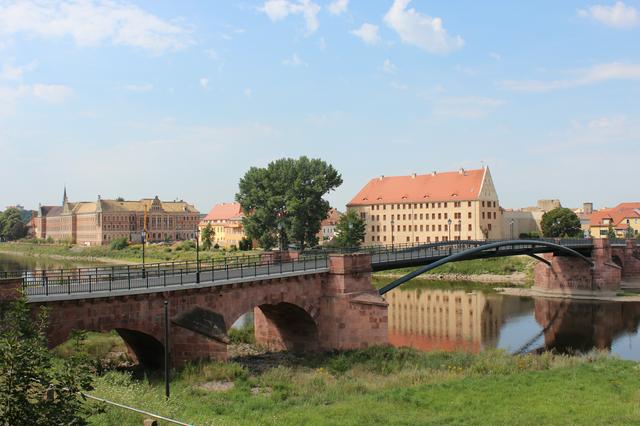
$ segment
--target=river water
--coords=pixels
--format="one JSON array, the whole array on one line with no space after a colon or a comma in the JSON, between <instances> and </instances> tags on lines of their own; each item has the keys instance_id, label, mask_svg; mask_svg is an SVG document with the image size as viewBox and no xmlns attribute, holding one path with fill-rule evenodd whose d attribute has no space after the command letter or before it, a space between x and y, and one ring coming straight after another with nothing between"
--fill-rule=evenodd
<instances>
[{"instance_id":1,"label":"river water","mask_svg":"<svg viewBox=\"0 0 640 426\"><path fill-rule=\"evenodd\" d=\"M608 350L622 358L640 361L640 303L624 302L580 301L576 300L522 297L499 294L487 288L485 284L442 283L418 279L388 293L386 297L389 304L388 321L390 343L395 346L407 346L422 350L467 350L476 352L491 348L500 348L512 352L554 350L561 353L587 352L594 348ZM52 269L94 266L93 264L0 254L0 271L23 269ZM391 280L376 278L378 285Z\"/></svg>"}]
</instances>

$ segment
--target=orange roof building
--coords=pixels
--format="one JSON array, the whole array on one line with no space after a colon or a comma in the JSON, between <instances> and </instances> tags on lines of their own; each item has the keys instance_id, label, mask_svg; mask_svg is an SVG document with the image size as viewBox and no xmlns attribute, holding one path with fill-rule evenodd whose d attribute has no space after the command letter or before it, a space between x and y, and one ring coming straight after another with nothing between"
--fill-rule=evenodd
<instances>
[{"instance_id":1,"label":"orange roof building","mask_svg":"<svg viewBox=\"0 0 640 426\"><path fill-rule=\"evenodd\" d=\"M202 239L202 230L209 224L212 226L214 234L212 242L214 246L217 245L224 248L239 247L240 242L246 237L242 222L244 216L240 204L235 202L224 203L216 204L204 218L200 223L199 227L200 231L200 239Z\"/></svg>"},{"instance_id":2,"label":"orange roof building","mask_svg":"<svg viewBox=\"0 0 640 426\"><path fill-rule=\"evenodd\" d=\"M426 243L460 239L471 240L497 239L502 237L502 220L498 197L489 169L486 167L481 169L431 173L422 175L414 174L406 176L378 177L370 180L347 205L347 208L355 209L366 222L367 234L365 244Z\"/></svg>"},{"instance_id":3,"label":"orange roof building","mask_svg":"<svg viewBox=\"0 0 640 426\"><path fill-rule=\"evenodd\" d=\"M613 228L617 238L624 238L630 236L627 234L632 233L634 237L640 235L640 203L636 202L622 203L613 208L599 210L593 213L590 218L590 232L592 237L597 238L607 238L609 233L609 227Z\"/></svg>"}]
</instances>

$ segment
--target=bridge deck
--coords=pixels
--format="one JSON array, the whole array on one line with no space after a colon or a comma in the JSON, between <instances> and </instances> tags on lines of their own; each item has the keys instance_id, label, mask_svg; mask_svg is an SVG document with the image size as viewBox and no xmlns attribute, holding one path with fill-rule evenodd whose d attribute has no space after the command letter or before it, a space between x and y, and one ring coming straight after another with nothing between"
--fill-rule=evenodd
<instances>
[{"instance_id":1,"label":"bridge deck","mask_svg":"<svg viewBox=\"0 0 640 426\"><path fill-rule=\"evenodd\" d=\"M91 297L109 297L119 295L169 291L183 288L226 285L234 283L325 272L329 271L329 256L334 253L364 252L371 255L372 270L379 271L405 267L417 267L431 264L452 256L461 260L457 254L485 245L495 244L496 241L451 241L429 244L417 244L365 247L335 251L326 250L304 254L300 259L281 262L265 261L260 256L224 259L224 264L219 261L169 263L152 265L118 266L47 271L19 271L9 275L23 278L23 288L29 302L39 302L51 300L68 300ZM588 255L594 246L591 239L568 239L497 241L507 245L476 253L470 258L486 258L552 252L554 248L536 245L536 241L551 242Z\"/></svg>"}]
</instances>

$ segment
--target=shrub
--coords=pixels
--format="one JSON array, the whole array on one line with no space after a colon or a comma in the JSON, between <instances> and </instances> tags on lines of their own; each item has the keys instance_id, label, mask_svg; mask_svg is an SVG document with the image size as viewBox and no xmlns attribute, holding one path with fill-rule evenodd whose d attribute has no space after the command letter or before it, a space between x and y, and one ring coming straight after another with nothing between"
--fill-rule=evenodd
<instances>
[{"instance_id":1,"label":"shrub","mask_svg":"<svg viewBox=\"0 0 640 426\"><path fill-rule=\"evenodd\" d=\"M109 245L110 249L115 250L121 250L127 248L129 244L128 239L125 237L117 237L111 241Z\"/></svg>"},{"instance_id":2,"label":"shrub","mask_svg":"<svg viewBox=\"0 0 640 426\"><path fill-rule=\"evenodd\" d=\"M182 241L178 246L177 250L181 250L186 251L194 250L196 246L194 241L186 240L186 241Z\"/></svg>"}]
</instances>

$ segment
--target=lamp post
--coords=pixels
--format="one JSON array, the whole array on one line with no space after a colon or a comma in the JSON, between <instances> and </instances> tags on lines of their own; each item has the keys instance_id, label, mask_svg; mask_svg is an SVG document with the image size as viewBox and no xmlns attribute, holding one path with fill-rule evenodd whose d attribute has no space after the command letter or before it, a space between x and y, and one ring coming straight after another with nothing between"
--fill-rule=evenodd
<instances>
[{"instance_id":1,"label":"lamp post","mask_svg":"<svg viewBox=\"0 0 640 426\"><path fill-rule=\"evenodd\" d=\"M461 241L461 219L459 219L458 224L459 237L459 241Z\"/></svg>"},{"instance_id":2,"label":"lamp post","mask_svg":"<svg viewBox=\"0 0 640 426\"><path fill-rule=\"evenodd\" d=\"M196 238L196 283L200 283L200 272L199 251L199 228L196 228L195 234Z\"/></svg>"},{"instance_id":3,"label":"lamp post","mask_svg":"<svg viewBox=\"0 0 640 426\"><path fill-rule=\"evenodd\" d=\"M142 248L142 278L146 278L145 263L145 255L146 235L146 231L142 230L141 234Z\"/></svg>"},{"instance_id":4,"label":"lamp post","mask_svg":"<svg viewBox=\"0 0 640 426\"><path fill-rule=\"evenodd\" d=\"M282 235L283 237L283 232L284 224L280 221L279 220L278 226L279 234L278 232L279 246L279 250L282 252L284 249L283 245L283 240Z\"/></svg>"},{"instance_id":5,"label":"lamp post","mask_svg":"<svg viewBox=\"0 0 640 426\"><path fill-rule=\"evenodd\" d=\"M452 240L451 239L451 227L452 221L450 217L447 222L448 224L448 241Z\"/></svg>"},{"instance_id":6,"label":"lamp post","mask_svg":"<svg viewBox=\"0 0 640 426\"><path fill-rule=\"evenodd\" d=\"M349 245L353 247L355 246L352 233L353 228L353 224L350 220L348 224L349 233L348 237Z\"/></svg>"},{"instance_id":7,"label":"lamp post","mask_svg":"<svg viewBox=\"0 0 640 426\"><path fill-rule=\"evenodd\" d=\"M513 240L514 236L514 219L511 219L510 222L510 239Z\"/></svg>"},{"instance_id":8,"label":"lamp post","mask_svg":"<svg viewBox=\"0 0 640 426\"><path fill-rule=\"evenodd\" d=\"M394 247L394 226L395 220L394 222L394 217L392 214L391 219L391 239L392 251Z\"/></svg>"}]
</instances>

